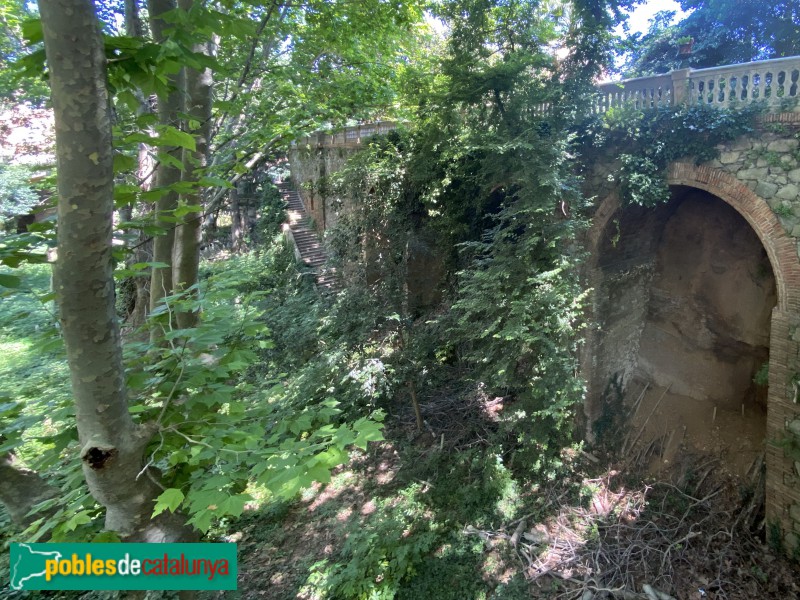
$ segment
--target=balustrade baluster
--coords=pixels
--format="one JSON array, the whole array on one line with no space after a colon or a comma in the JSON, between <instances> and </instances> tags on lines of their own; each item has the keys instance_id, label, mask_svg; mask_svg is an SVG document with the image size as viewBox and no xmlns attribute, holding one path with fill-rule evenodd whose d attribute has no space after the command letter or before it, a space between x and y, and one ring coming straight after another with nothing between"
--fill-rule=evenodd
<instances>
[{"instance_id":1,"label":"balustrade baluster","mask_svg":"<svg viewBox=\"0 0 800 600\"><path fill-rule=\"evenodd\" d=\"M774 75L772 71L767 71L764 75L764 98L768 103L772 104L774 100L774 91L773 87L774 79Z\"/></svg>"}]
</instances>

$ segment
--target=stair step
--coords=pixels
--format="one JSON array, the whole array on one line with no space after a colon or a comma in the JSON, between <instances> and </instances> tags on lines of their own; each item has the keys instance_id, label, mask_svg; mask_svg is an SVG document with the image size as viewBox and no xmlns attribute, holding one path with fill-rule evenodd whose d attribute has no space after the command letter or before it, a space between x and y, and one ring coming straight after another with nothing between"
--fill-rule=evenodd
<instances>
[{"instance_id":1,"label":"stair step","mask_svg":"<svg viewBox=\"0 0 800 600\"><path fill-rule=\"evenodd\" d=\"M302 263L315 271L315 279L317 287L322 293L329 294L338 292L340 288L338 279L335 269L327 266L328 260L328 254L324 245L311 223L299 193L287 182L280 182L276 184L283 200L286 204L287 221L297 250L301 258Z\"/></svg>"}]
</instances>

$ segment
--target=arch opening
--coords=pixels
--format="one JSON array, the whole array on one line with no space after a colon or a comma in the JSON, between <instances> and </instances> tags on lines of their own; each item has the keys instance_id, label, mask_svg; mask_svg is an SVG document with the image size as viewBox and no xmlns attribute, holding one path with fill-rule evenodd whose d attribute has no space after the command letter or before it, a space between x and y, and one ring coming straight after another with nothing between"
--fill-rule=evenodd
<instances>
[{"instance_id":1,"label":"arch opening","mask_svg":"<svg viewBox=\"0 0 800 600\"><path fill-rule=\"evenodd\" d=\"M652 210L633 206L615 209L597 240L594 274L596 297L595 314L601 328L594 349L594 380L606 387L604 407L614 386L624 388L633 417L629 427L655 448L650 465L653 471L669 467L686 455L715 454L730 474L744 475L763 450L766 430L767 392L765 370L769 359L770 317L778 301L776 280L767 252L749 222L721 198L695 187L674 185L670 201Z\"/></svg>"}]
</instances>

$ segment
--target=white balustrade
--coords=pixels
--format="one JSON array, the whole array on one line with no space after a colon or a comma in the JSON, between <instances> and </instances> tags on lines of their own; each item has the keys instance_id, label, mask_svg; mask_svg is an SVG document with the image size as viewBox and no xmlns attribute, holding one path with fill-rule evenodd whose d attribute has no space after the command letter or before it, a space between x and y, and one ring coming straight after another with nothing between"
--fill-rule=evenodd
<instances>
[{"instance_id":1,"label":"white balustrade","mask_svg":"<svg viewBox=\"0 0 800 600\"><path fill-rule=\"evenodd\" d=\"M317 133L311 134L298 140L295 145L305 145L317 147L328 146L358 146L365 140L376 135L381 135L393 130L398 126L395 122L387 121L381 121L375 123L346 127L338 132L331 134Z\"/></svg>"},{"instance_id":2,"label":"white balustrade","mask_svg":"<svg viewBox=\"0 0 800 600\"><path fill-rule=\"evenodd\" d=\"M673 80L670 74L625 80L618 82L611 82L603 83L597 86L599 94L597 100L592 109L592 113L602 113L612 108L626 105L642 110L670 106L674 104Z\"/></svg>"},{"instance_id":3,"label":"white balustrade","mask_svg":"<svg viewBox=\"0 0 800 600\"><path fill-rule=\"evenodd\" d=\"M681 69L667 74L613 82L606 82L597 86L599 94L592 108L593 113L602 113L611 108L625 105L644 110L685 103L706 104L714 106L726 107L764 101L770 106L780 106L782 101L800 98L800 56L791 57L701 69Z\"/></svg>"},{"instance_id":4,"label":"white balustrade","mask_svg":"<svg viewBox=\"0 0 800 600\"><path fill-rule=\"evenodd\" d=\"M640 110L648 110L688 103L728 107L763 101L770 107L780 107L783 102L800 99L800 56L783 58L703 69L681 69L666 74L612 82L605 82L597 85L598 95L589 110L594 114L603 113L612 108L627 106ZM298 140L297 145L322 146L357 146L370 137L384 134L396 128L397 123L389 121L347 127L333 134L315 133ZM541 104L533 107L534 114L545 116L552 108L550 104Z\"/></svg>"},{"instance_id":5,"label":"white balustrade","mask_svg":"<svg viewBox=\"0 0 800 600\"><path fill-rule=\"evenodd\" d=\"M800 98L799 82L800 74L800 56L761 61L690 71L688 79L688 102L724 107L764 101L771 106L779 106L783 101Z\"/></svg>"}]
</instances>

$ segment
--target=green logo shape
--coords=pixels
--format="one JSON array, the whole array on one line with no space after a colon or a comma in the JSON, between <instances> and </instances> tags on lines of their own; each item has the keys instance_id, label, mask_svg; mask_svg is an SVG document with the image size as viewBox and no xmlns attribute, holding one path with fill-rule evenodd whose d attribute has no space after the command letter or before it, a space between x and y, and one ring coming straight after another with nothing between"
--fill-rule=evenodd
<instances>
[{"instance_id":1,"label":"green logo shape","mask_svg":"<svg viewBox=\"0 0 800 600\"><path fill-rule=\"evenodd\" d=\"M235 590L237 586L237 544L217 543L173 544L75 543L12 543L11 547L10 566L10 587L14 590Z\"/></svg>"}]
</instances>

